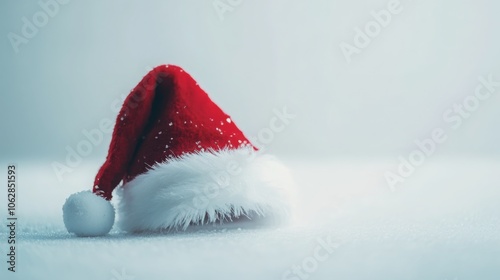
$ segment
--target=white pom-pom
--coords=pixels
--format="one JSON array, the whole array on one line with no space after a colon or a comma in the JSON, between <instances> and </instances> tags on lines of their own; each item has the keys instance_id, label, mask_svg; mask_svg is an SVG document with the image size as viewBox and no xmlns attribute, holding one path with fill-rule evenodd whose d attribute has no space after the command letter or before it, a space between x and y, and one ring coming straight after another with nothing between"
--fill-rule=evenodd
<instances>
[{"instance_id":1,"label":"white pom-pom","mask_svg":"<svg viewBox=\"0 0 500 280\"><path fill-rule=\"evenodd\" d=\"M111 229L114 223L115 216L115 212L114 208L109 201L99 196L94 194L90 191L81 191L83 192L75 193L68 197L63 207L63 217L64 223L69 233L74 233L78 236L101 236L107 234Z\"/></svg>"}]
</instances>

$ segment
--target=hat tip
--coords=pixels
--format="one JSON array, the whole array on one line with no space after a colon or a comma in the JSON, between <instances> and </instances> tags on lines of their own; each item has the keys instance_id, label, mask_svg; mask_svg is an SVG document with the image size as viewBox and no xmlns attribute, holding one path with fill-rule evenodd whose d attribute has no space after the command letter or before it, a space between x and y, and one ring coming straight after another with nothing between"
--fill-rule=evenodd
<instances>
[{"instance_id":1,"label":"hat tip","mask_svg":"<svg viewBox=\"0 0 500 280\"><path fill-rule=\"evenodd\" d=\"M153 68L150 72L156 72L160 71L163 72L167 71L174 72L185 72L183 68L177 65L171 64L162 64Z\"/></svg>"}]
</instances>

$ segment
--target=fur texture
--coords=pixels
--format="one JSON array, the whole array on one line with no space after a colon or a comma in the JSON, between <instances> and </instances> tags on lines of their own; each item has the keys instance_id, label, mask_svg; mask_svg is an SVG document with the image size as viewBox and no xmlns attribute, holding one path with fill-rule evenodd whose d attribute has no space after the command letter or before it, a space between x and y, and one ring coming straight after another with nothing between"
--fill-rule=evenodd
<instances>
[{"instance_id":1,"label":"fur texture","mask_svg":"<svg viewBox=\"0 0 500 280\"><path fill-rule=\"evenodd\" d=\"M270 216L281 220L289 218L294 194L294 184L290 174L286 168L272 156L259 154L250 147L233 150L208 151L188 154L176 159L154 165L150 170L117 189L117 194L119 198L118 209L119 220L118 224L121 229L131 232L167 229L186 229L188 225L219 222L241 217L257 218Z\"/></svg>"}]
</instances>

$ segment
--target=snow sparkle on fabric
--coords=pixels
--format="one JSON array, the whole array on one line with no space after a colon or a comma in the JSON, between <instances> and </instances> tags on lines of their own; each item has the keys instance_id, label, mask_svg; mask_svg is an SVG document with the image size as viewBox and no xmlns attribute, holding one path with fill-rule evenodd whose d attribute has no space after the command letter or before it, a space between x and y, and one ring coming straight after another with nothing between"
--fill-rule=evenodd
<instances>
[{"instance_id":1,"label":"snow sparkle on fabric","mask_svg":"<svg viewBox=\"0 0 500 280\"><path fill-rule=\"evenodd\" d=\"M188 73L178 66L170 65L161 65L149 72L127 97L117 118L107 158L95 178L93 192L111 200L113 190L121 181L128 182L149 169L156 164L194 152L217 151L224 149L235 149L245 146L253 146L227 114L222 111Z\"/></svg>"}]
</instances>

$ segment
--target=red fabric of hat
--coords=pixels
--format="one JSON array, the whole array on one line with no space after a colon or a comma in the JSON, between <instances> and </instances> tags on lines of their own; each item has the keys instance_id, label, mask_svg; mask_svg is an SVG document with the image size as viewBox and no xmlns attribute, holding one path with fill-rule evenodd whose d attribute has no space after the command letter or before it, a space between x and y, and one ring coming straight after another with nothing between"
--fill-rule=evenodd
<instances>
[{"instance_id":1,"label":"red fabric of hat","mask_svg":"<svg viewBox=\"0 0 500 280\"><path fill-rule=\"evenodd\" d=\"M208 151L216 151L224 149L236 149L246 145L252 145L228 115L219 108L189 74L179 67L171 65L163 65L155 68L146 75L127 97L117 118L107 158L95 178L93 192L109 200L115 187L122 181L126 183L132 180L138 175L143 173L155 165L186 154Z\"/></svg>"}]
</instances>

